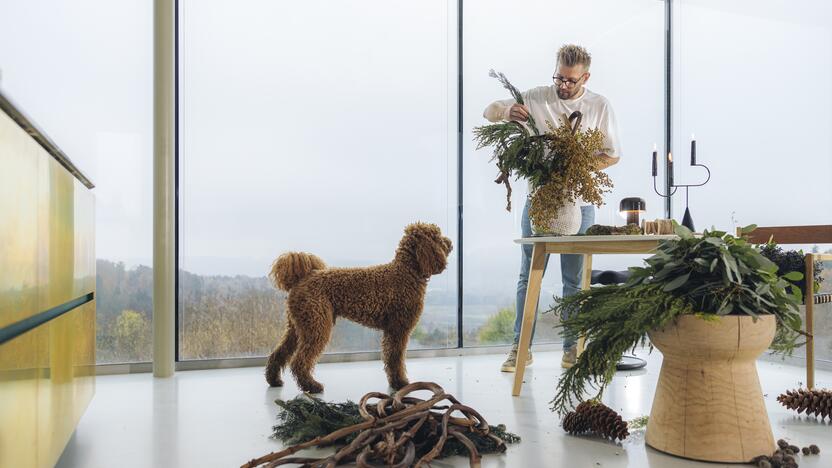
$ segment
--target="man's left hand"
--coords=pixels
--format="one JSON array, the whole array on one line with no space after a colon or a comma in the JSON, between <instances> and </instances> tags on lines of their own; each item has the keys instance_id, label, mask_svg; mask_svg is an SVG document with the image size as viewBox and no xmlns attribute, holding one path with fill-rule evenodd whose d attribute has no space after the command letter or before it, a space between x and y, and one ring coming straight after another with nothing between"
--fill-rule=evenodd
<instances>
[{"instance_id":1,"label":"man's left hand","mask_svg":"<svg viewBox=\"0 0 832 468\"><path fill-rule=\"evenodd\" d=\"M619 157L610 156L604 153L597 154L596 165L596 170L603 170L609 167L618 163L620 159Z\"/></svg>"}]
</instances>

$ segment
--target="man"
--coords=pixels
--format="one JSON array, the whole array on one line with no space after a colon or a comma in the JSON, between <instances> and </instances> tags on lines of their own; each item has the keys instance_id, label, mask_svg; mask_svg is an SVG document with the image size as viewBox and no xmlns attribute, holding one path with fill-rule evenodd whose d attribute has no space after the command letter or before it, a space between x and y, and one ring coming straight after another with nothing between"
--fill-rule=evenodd
<instances>
[{"instance_id":1,"label":"man","mask_svg":"<svg viewBox=\"0 0 832 468\"><path fill-rule=\"evenodd\" d=\"M529 115L533 116L541 134L548 130L547 121L557 126L563 114L569 115L576 110L583 114L582 129L598 128L605 136L606 152L598 154L598 168L606 168L617 163L621 155L615 119L610 103L605 97L591 91L585 87L590 77L591 56L584 48L576 45L565 45L558 50L556 71L553 77L553 85L537 87L523 93L524 105L517 104L513 99L494 102L485 109L484 117L492 122L512 120L527 122ZM532 245L522 245L521 250L521 266L517 287L514 344L507 359L500 370L507 372L515 372L518 344L524 310L532 250ZM583 262L583 256L561 254L561 269L564 298L580 291L580 279ZM564 332L562 367L568 368L575 364L577 352L577 337ZM581 206L582 217L581 234L594 222L594 206ZM532 235L528 212L530 203L527 199L521 219L521 230L524 238ZM530 365L533 359L530 351L526 365ZM535 309L535 323L538 314Z\"/></svg>"}]
</instances>

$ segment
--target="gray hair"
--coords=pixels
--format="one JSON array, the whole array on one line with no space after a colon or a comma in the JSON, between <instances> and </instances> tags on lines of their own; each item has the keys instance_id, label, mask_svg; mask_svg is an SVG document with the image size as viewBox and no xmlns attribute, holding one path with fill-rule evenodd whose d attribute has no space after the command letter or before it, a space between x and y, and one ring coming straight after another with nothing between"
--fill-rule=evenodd
<instances>
[{"instance_id":1,"label":"gray hair","mask_svg":"<svg viewBox=\"0 0 832 468\"><path fill-rule=\"evenodd\" d=\"M589 70L591 62L591 56L587 50L584 47L573 44L565 44L559 50L557 56L558 65L561 65L571 67L578 65L583 65L586 70Z\"/></svg>"}]
</instances>

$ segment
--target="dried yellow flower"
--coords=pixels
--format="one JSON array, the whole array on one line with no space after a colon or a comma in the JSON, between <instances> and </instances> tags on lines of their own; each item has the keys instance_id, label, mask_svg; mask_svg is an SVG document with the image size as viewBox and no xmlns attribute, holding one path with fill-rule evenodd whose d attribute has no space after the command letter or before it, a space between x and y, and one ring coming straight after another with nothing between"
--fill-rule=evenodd
<instances>
[{"instance_id":1,"label":"dried yellow flower","mask_svg":"<svg viewBox=\"0 0 832 468\"><path fill-rule=\"evenodd\" d=\"M608 175L598 168L598 155L608 149L604 147L604 134L596 129L580 130L581 116L578 111L571 116L562 116L560 125L556 127L549 123L549 130L546 135L546 143L548 151L545 158L550 171L545 183L541 186L533 188L529 215L533 226L539 229L549 225L562 207L579 199L596 206L603 205L603 194L610 191L613 185Z\"/></svg>"}]
</instances>

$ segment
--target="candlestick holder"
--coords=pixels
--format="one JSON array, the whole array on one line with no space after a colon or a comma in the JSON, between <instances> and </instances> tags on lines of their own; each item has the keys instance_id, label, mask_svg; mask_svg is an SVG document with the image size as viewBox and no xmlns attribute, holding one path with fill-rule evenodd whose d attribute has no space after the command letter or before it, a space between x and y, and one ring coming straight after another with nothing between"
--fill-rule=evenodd
<instances>
[{"instance_id":1,"label":"candlestick holder","mask_svg":"<svg viewBox=\"0 0 832 468\"><path fill-rule=\"evenodd\" d=\"M689 189L692 187L698 187L703 186L708 183L711 177L711 173L709 168L706 165L697 163L695 157L695 146L692 145L691 167L697 166L706 169L707 176L704 182L697 184L675 184L671 177L670 189L668 194L662 194L658 189L656 181L657 174L653 173L654 190L660 197L669 198L675 194L678 188L685 188L686 196L686 209L681 224L690 230L695 232L695 227L689 208Z\"/></svg>"}]
</instances>

